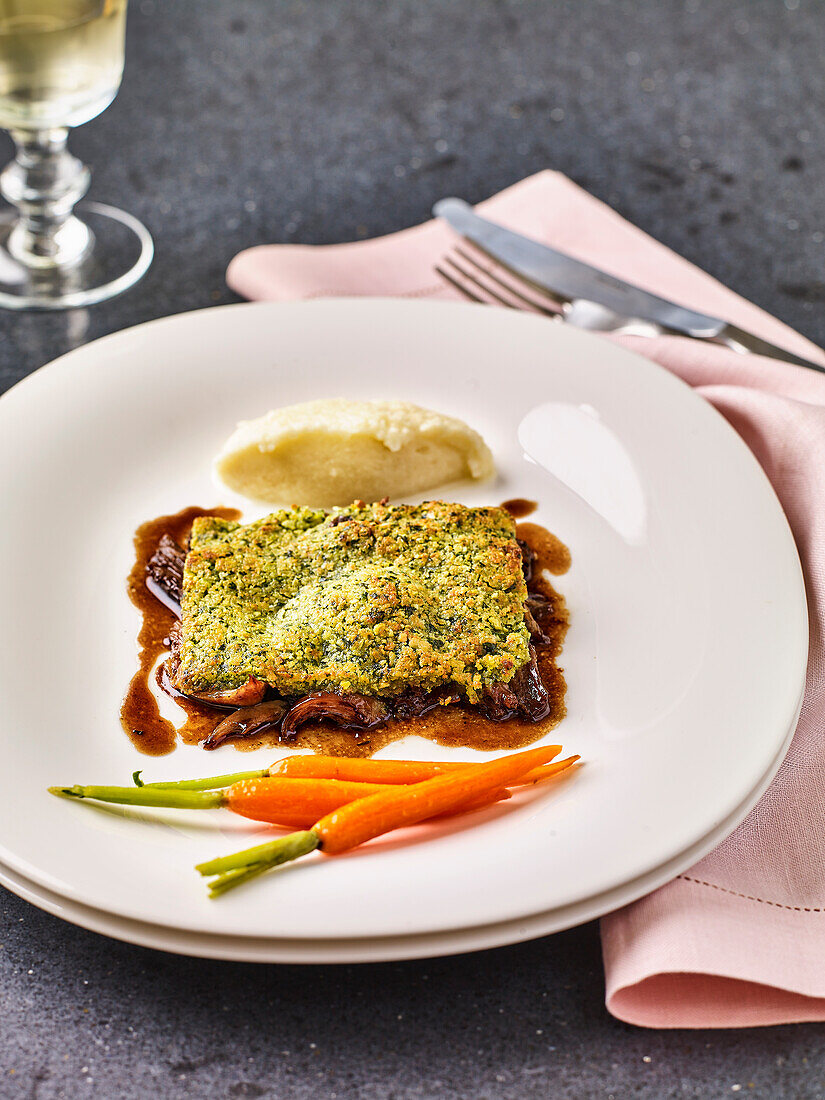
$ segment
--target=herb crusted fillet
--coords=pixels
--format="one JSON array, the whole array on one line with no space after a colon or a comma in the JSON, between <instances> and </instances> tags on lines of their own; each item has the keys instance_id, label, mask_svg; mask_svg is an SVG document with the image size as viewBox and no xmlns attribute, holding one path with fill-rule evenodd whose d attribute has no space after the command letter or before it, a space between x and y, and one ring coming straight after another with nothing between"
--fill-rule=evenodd
<instances>
[{"instance_id":1,"label":"herb crusted fillet","mask_svg":"<svg viewBox=\"0 0 825 1100\"><path fill-rule=\"evenodd\" d=\"M389 698L411 689L430 690L444 684L455 685L474 703L491 684L508 682L530 657L523 605L527 593L513 519L500 508L473 508L442 502L394 506L358 503L331 513L305 508L278 511L247 526L213 517L195 519L184 571L178 687L189 692L233 689L255 676L286 697L318 690L353 692Z\"/></svg>"}]
</instances>

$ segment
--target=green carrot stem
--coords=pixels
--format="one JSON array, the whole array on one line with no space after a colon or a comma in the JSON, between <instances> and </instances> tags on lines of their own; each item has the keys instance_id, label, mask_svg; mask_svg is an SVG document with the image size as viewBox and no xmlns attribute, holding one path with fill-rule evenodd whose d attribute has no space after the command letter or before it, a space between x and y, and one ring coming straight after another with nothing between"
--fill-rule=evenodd
<instances>
[{"instance_id":1,"label":"green carrot stem","mask_svg":"<svg viewBox=\"0 0 825 1100\"><path fill-rule=\"evenodd\" d=\"M85 799L129 805L195 809L215 808L225 804L225 794L221 791L200 791L159 789L146 786L140 787L86 786L77 785L69 787L50 787L49 792L59 797Z\"/></svg>"},{"instance_id":2,"label":"green carrot stem","mask_svg":"<svg viewBox=\"0 0 825 1100\"><path fill-rule=\"evenodd\" d=\"M268 871L278 864L260 863L249 867L227 872L219 876L209 884L209 898L215 898L240 885Z\"/></svg>"},{"instance_id":3,"label":"green carrot stem","mask_svg":"<svg viewBox=\"0 0 825 1100\"><path fill-rule=\"evenodd\" d=\"M279 865L308 853L318 846L318 838L310 831L306 833L294 833L279 840L289 842L285 844L258 846L258 850L265 847L269 849L268 858L226 871L215 878L209 883L210 897L215 898ZM236 855L242 856L257 849L253 849Z\"/></svg>"},{"instance_id":4,"label":"green carrot stem","mask_svg":"<svg viewBox=\"0 0 825 1100\"><path fill-rule=\"evenodd\" d=\"M260 864L275 866L301 857L318 848L320 842L318 837L312 830L295 832L266 843L196 865L195 869L205 876L221 875L225 872L238 870Z\"/></svg>"},{"instance_id":5,"label":"green carrot stem","mask_svg":"<svg viewBox=\"0 0 825 1100\"><path fill-rule=\"evenodd\" d=\"M260 770L238 772L200 779L193 779L177 781L165 781L149 783L144 783L136 778L141 773L135 773L135 783L142 789L152 789L205 790L230 786L234 783L242 780L260 778L269 776L269 769L258 769Z\"/></svg>"}]
</instances>

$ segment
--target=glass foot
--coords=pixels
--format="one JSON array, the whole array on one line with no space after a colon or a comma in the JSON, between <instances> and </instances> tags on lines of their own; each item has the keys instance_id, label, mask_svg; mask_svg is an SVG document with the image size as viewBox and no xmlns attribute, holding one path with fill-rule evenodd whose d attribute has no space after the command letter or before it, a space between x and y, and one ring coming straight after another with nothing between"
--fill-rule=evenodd
<instances>
[{"instance_id":1,"label":"glass foot","mask_svg":"<svg viewBox=\"0 0 825 1100\"><path fill-rule=\"evenodd\" d=\"M90 242L79 262L66 267L31 268L20 263L8 251L8 238L19 216L13 208L0 214L0 308L24 310L66 309L84 307L110 298L128 289L144 275L151 263L154 251L152 237L140 221L128 213L100 203L86 202L75 206L75 213L90 230Z\"/></svg>"}]
</instances>

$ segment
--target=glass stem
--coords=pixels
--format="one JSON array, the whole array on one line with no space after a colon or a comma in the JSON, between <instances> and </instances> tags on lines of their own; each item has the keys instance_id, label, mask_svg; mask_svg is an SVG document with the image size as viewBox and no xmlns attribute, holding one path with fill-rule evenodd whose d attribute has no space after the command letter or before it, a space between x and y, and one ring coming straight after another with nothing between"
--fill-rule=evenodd
<instances>
[{"instance_id":1,"label":"glass stem","mask_svg":"<svg viewBox=\"0 0 825 1100\"><path fill-rule=\"evenodd\" d=\"M88 189L91 177L90 170L67 150L68 128L58 128L40 131L10 131L16 146L16 157L0 174L0 194L19 210L19 218L8 236L7 249L14 259L28 268L43 269L74 266L80 262L92 243L92 232L72 212L75 205Z\"/></svg>"}]
</instances>

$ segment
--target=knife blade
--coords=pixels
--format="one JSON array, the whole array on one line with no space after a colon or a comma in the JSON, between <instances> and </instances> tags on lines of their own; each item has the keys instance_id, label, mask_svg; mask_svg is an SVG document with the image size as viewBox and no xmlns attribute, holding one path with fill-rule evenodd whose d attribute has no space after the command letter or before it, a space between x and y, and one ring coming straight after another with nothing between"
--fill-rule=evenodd
<instances>
[{"instance_id":1,"label":"knife blade","mask_svg":"<svg viewBox=\"0 0 825 1100\"><path fill-rule=\"evenodd\" d=\"M607 273L599 269L479 216L468 203L453 197L440 200L433 207L434 215L443 218L454 230L486 252L490 257L519 276L555 295L561 295L572 302L580 300L598 303L621 317L651 322L675 333L769 356L824 372L825 366L803 358L734 326L722 319L681 306Z\"/></svg>"}]
</instances>

